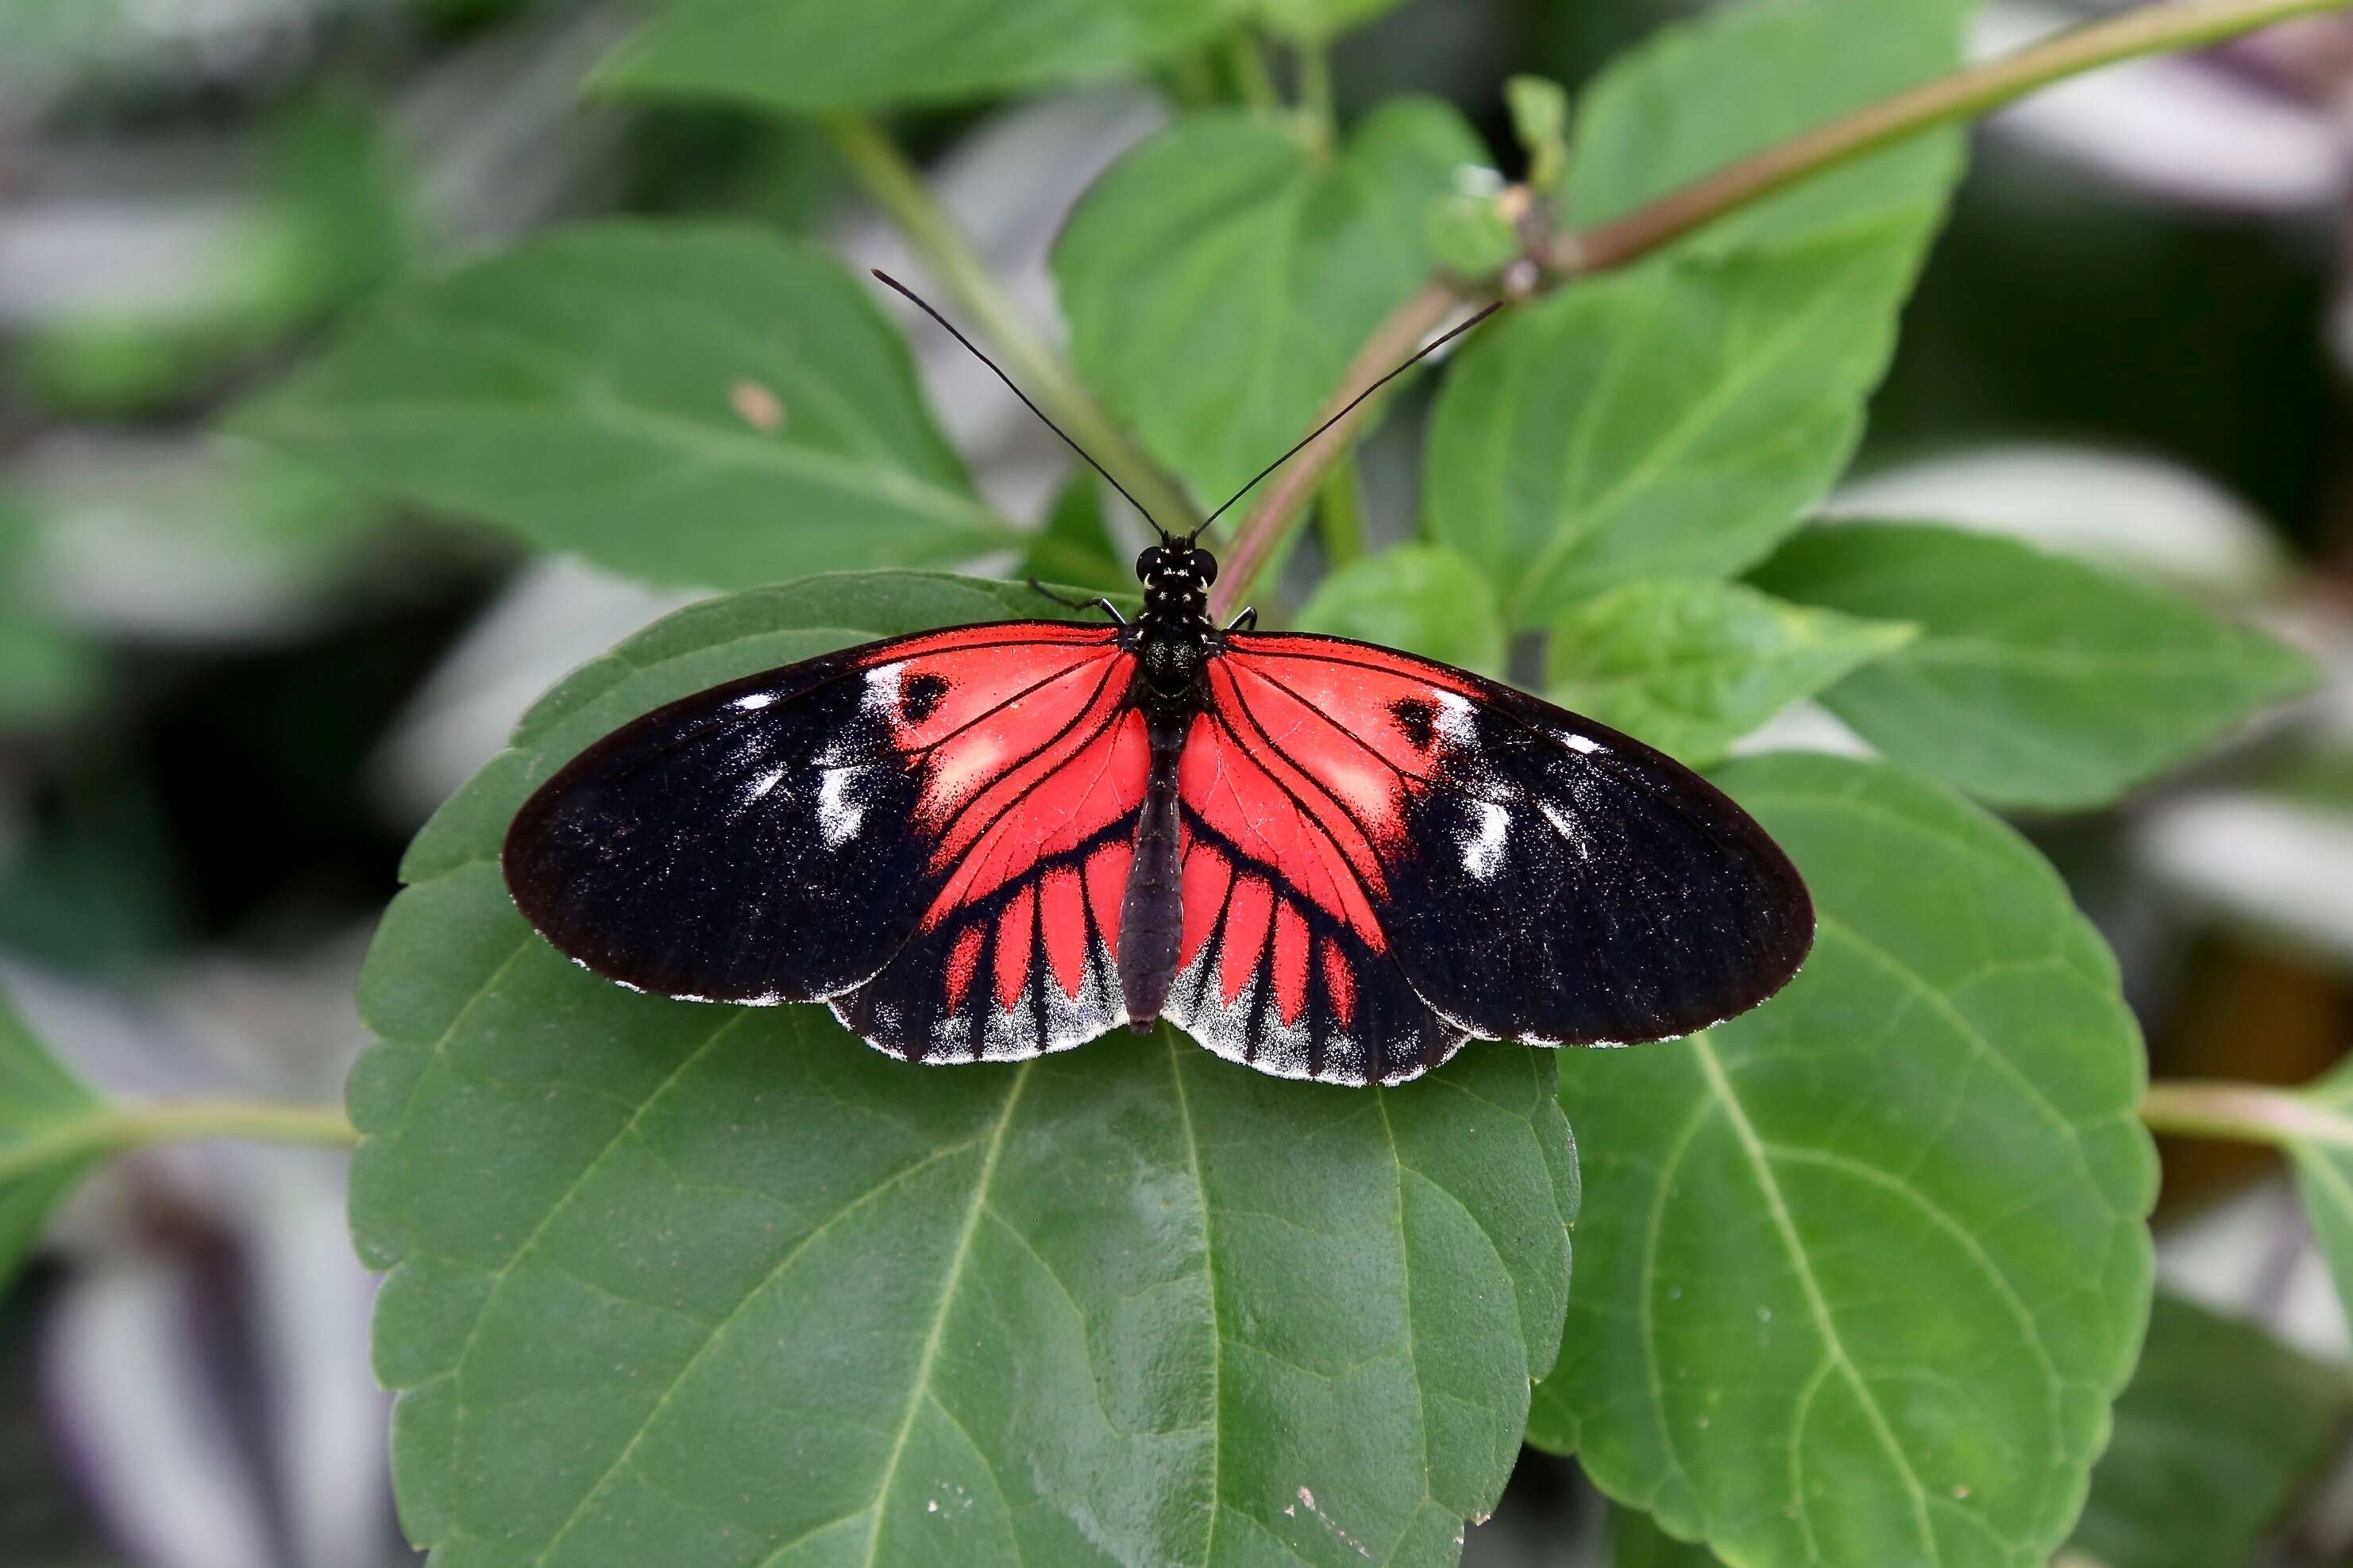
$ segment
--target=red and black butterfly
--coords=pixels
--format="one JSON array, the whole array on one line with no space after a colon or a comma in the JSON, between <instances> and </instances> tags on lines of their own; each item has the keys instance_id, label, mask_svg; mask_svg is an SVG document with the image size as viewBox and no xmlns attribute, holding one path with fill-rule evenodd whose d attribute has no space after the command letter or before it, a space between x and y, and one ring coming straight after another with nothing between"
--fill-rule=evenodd
<instances>
[{"instance_id":1,"label":"red and black butterfly","mask_svg":"<svg viewBox=\"0 0 2353 1568\"><path fill-rule=\"evenodd\" d=\"M1145 607L1127 622L1011 621L893 637L730 682L645 714L587 749L530 798L506 837L504 874L522 913L556 947L598 974L670 997L754 1004L820 1001L878 1049L916 1062L1009 1061L1076 1047L1120 1025L1171 1019L1217 1054L1278 1076L1349 1084L1398 1083L1432 1068L1473 1036L1549 1046L1648 1041L1693 1032L1754 1005L1786 984L1809 952L1815 921L1804 882L1765 831L1723 794L1659 751L1511 688L1442 664L1341 637L1254 631L1250 611L1220 628L1208 616L1211 552L1167 533L1137 559Z\"/></svg>"}]
</instances>

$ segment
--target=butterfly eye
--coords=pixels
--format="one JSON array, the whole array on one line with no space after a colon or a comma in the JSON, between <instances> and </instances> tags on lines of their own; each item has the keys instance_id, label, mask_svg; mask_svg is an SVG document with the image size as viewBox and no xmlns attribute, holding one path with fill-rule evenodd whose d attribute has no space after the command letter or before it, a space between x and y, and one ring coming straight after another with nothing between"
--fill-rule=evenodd
<instances>
[{"instance_id":1,"label":"butterfly eye","mask_svg":"<svg viewBox=\"0 0 2353 1568\"><path fill-rule=\"evenodd\" d=\"M1203 586L1214 585L1219 569L1215 557L1207 550L1196 549L1191 552L1189 564L1191 569L1198 577Z\"/></svg>"},{"instance_id":2,"label":"butterfly eye","mask_svg":"<svg viewBox=\"0 0 2353 1568\"><path fill-rule=\"evenodd\" d=\"M1141 579L1149 579L1162 570L1166 552L1161 546L1154 545L1146 548L1137 557L1134 567L1136 575Z\"/></svg>"}]
</instances>

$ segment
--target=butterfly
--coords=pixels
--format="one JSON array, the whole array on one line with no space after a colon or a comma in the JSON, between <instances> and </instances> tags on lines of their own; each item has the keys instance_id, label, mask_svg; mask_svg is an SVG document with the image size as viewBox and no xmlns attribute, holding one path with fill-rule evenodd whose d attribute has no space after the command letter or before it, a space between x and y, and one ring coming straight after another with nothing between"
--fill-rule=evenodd
<instances>
[{"instance_id":1,"label":"butterfly","mask_svg":"<svg viewBox=\"0 0 2353 1568\"><path fill-rule=\"evenodd\" d=\"M533 928L585 968L634 988L681 999L759 1005L819 1001L874 1047L909 1062L1015 1061L1077 1047L1117 1027L1171 1020L1215 1054L1280 1077L1349 1085L1397 1084L1430 1070L1474 1036L1545 1046L1630 1043L1683 1036L1757 1005L1790 980L1810 948L1815 919L1801 877L1758 824L1702 777L1642 742L1488 678L1393 649L1331 636L1258 630L1250 610L1219 627L1208 610L1218 562L1195 531L1150 545L1136 560L1143 609L1132 621L1103 599L1104 621L1020 620L962 626L881 640L731 681L653 710L596 742L542 785L513 819L501 855L510 892Z\"/></svg>"}]
</instances>

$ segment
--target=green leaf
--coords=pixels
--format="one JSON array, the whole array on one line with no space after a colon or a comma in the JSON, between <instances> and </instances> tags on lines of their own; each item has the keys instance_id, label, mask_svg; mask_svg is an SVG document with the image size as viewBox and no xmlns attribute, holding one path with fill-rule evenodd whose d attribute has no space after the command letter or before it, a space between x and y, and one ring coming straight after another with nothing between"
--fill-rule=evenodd
<instances>
[{"instance_id":1,"label":"green leaf","mask_svg":"<svg viewBox=\"0 0 2353 1568\"><path fill-rule=\"evenodd\" d=\"M1018 571L1020 577L1077 585L1095 592L1131 594L1137 584L1132 558L1111 534L1104 512L1101 482L1092 472L1073 473L1057 496L1041 531L1033 537Z\"/></svg>"},{"instance_id":2,"label":"green leaf","mask_svg":"<svg viewBox=\"0 0 2353 1568\"><path fill-rule=\"evenodd\" d=\"M1719 1568L1720 1560L1703 1545L1681 1541L1665 1533L1647 1513L1620 1505L1610 1509L1611 1568Z\"/></svg>"},{"instance_id":3,"label":"green leaf","mask_svg":"<svg viewBox=\"0 0 2353 1568\"><path fill-rule=\"evenodd\" d=\"M1539 195L1551 195L1566 178L1571 157L1567 136L1569 98L1562 85L1537 75L1515 75L1504 83L1505 100L1515 137L1528 159L1527 184Z\"/></svg>"},{"instance_id":4,"label":"green leaf","mask_svg":"<svg viewBox=\"0 0 2353 1568\"><path fill-rule=\"evenodd\" d=\"M1789 605L1739 584L1668 580L1632 583L1571 607L1553 622L1548 646L1547 694L1552 700L1637 736L1690 763L1714 762L1734 741L1756 729L1792 702L1811 695L1854 668L1905 645L1915 634L1912 626Z\"/></svg>"},{"instance_id":5,"label":"green leaf","mask_svg":"<svg viewBox=\"0 0 2353 1568\"><path fill-rule=\"evenodd\" d=\"M1764 556L1843 469L1862 429L1865 400L1892 354L1897 318L1962 160L1958 137L1939 133L1820 180L1710 228L1636 268L1579 283L1496 323L1466 350L1439 400L1429 438L1426 531L1478 562L1497 586L1514 626L1536 627L1578 597L1636 578L1725 576ZM1961 0L1869 7L1835 0L1725 7L1662 35L1606 72L1582 102L1568 205L1581 222L1603 219L1805 126L1947 68L1957 59Z\"/></svg>"},{"instance_id":6,"label":"green leaf","mask_svg":"<svg viewBox=\"0 0 2353 1568\"><path fill-rule=\"evenodd\" d=\"M968 101L1005 92L1141 67L1206 40L1228 26L1238 7L1228 0L1026 0L1018 6L993 0L871 0L851 8L833 0L673 0L600 71L595 85L625 93L724 100L798 114Z\"/></svg>"},{"instance_id":7,"label":"green leaf","mask_svg":"<svg viewBox=\"0 0 2353 1568\"><path fill-rule=\"evenodd\" d=\"M2308 689L2316 679L2309 661L2269 637L2218 619L2180 596L1994 535L1928 525L1844 525L1811 530L1794 540L1754 575L1758 586L1799 603L1918 623L1923 634L1906 648L1851 676L1825 694L1824 703L1890 757L1999 804L2054 808L2096 805L2192 754L2260 708Z\"/></svg>"},{"instance_id":8,"label":"green leaf","mask_svg":"<svg viewBox=\"0 0 2353 1568\"><path fill-rule=\"evenodd\" d=\"M1189 116L1121 158L1079 204L1051 258L1081 373L1200 496L1220 501L1304 430L1375 326L1427 279L1435 265L1426 222L1432 202L1452 191L1457 169L1487 162L1478 140L1451 108L1411 99L1388 104L1369 117L1337 160L1320 160L1281 126L1242 111L1212 111Z\"/></svg>"},{"instance_id":9,"label":"green leaf","mask_svg":"<svg viewBox=\"0 0 2353 1568\"><path fill-rule=\"evenodd\" d=\"M353 1226L363 1257L387 1275L375 1323L376 1370L397 1391L393 1465L405 1524L449 1567L775 1563L1203 1563L1278 1555L1320 1563L1454 1562L1464 1519L1492 1507L1516 1454L1531 1377L1556 1352L1577 1186L1547 1053L1477 1047L1411 1089L1349 1092L1282 1082L1221 1063L1174 1035L1114 1037L1023 1067L912 1068L866 1049L818 1008L720 1009L634 994L569 964L523 927L499 880L499 836L523 795L579 747L629 716L726 677L912 626L1036 609L1025 589L895 573L804 582L697 605L652 627L560 684L419 838L362 980L363 1013L381 1038L354 1070Z\"/></svg>"},{"instance_id":10,"label":"green leaf","mask_svg":"<svg viewBox=\"0 0 2353 1568\"><path fill-rule=\"evenodd\" d=\"M78 1134L79 1125L102 1103L55 1061L0 999L0 1282L10 1278L36 1239L51 1207L103 1154L103 1144Z\"/></svg>"},{"instance_id":11,"label":"green leaf","mask_svg":"<svg viewBox=\"0 0 2353 1568\"><path fill-rule=\"evenodd\" d=\"M1561 1363L1539 1391L1530 1440L1577 1455L1601 1489L1746 1568L1829 1563L2042 1566L2072 1526L2108 1428L2108 1404L2132 1370L2149 1298L2156 1160L2136 1113L2145 1069L2114 962L2049 866L2013 831L1949 793L1877 763L1788 753L1729 764L1717 778L1788 849L1810 883L1821 925L1809 964L1776 1000L1686 1042L1614 1052L1563 1052L1560 1092L1580 1124L1589 1199L1577 1237L1579 1277Z\"/></svg>"},{"instance_id":12,"label":"green leaf","mask_svg":"<svg viewBox=\"0 0 2353 1568\"><path fill-rule=\"evenodd\" d=\"M1343 636L1401 648L1468 669L1500 675L1506 655L1504 630L1489 585L1470 563L1441 547L1404 545L1359 561L1324 578L1295 619L1300 630Z\"/></svg>"},{"instance_id":13,"label":"green leaf","mask_svg":"<svg viewBox=\"0 0 2353 1568\"><path fill-rule=\"evenodd\" d=\"M2299 1355L2252 1325L2224 1318L2179 1299L2158 1297L2139 1366L2115 1408L2115 1435L2094 1472L2090 1500L2071 1544L2105 1568L2200 1568L2257 1561L2256 1542L2328 1457L2353 1410L2353 1388L2342 1370Z\"/></svg>"},{"instance_id":14,"label":"green leaf","mask_svg":"<svg viewBox=\"0 0 2353 1568\"><path fill-rule=\"evenodd\" d=\"M1482 279L1498 274L1517 258L1521 247L1518 228L1493 195L1457 193L1439 198L1428 216L1431 252L1439 266L1452 277Z\"/></svg>"},{"instance_id":15,"label":"green leaf","mask_svg":"<svg viewBox=\"0 0 2353 1568\"><path fill-rule=\"evenodd\" d=\"M975 499L963 466L929 420L905 346L862 286L818 249L753 229L615 224L563 232L393 296L369 310L322 354L237 416L245 430L396 496L513 529L544 548L575 551L616 570L663 583L735 586L823 569L963 561L1016 536Z\"/></svg>"}]
</instances>

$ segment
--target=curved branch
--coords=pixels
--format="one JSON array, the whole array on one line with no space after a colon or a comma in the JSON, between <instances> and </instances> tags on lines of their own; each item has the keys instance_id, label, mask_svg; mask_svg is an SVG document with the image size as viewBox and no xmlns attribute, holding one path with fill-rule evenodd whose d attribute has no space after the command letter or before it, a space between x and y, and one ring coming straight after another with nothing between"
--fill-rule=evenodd
<instances>
[{"instance_id":1,"label":"curved branch","mask_svg":"<svg viewBox=\"0 0 2353 1568\"><path fill-rule=\"evenodd\" d=\"M2353 0L2181 0L2150 5L2063 34L1993 61L1964 68L1851 113L1684 185L1614 221L1553 237L1533 258L1541 270L1527 291L1541 293L1581 276L1625 266L1721 217L1810 177L1915 135L1989 111L2064 78L2144 55L2201 47L2302 16L2345 9ZM1366 421L1362 409L1294 459L1248 514L1235 537L1213 603L1222 610L1241 600L1298 515L1301 504ZM1427 285L1375 330L1318 418L1325 416L1414 347L1451 310L1472 298L1440 280Z\"/></svg>"}]
</instances>

